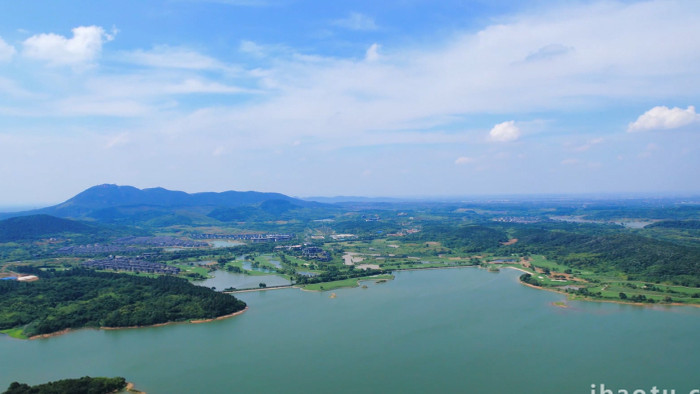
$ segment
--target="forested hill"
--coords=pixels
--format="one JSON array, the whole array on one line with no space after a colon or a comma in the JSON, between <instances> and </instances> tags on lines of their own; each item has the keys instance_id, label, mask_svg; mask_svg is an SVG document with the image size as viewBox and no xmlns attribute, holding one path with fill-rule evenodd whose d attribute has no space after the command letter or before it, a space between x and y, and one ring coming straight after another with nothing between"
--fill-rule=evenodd
<instances>
[{"instance_id":1,"label":"forested hill","mask_svg":"<svg viewBox=\"0 0 700 394\"><path fill-rule=\"evenodd\" d=\"M650 228L664 228L679 229L688 230L686 229L695 230L700 230L700 220L663 220L665 221L656 222L645 227Z\"/></svg>"},{"instance_id":2,"label":"forested hill","mask_svg":"<svg viewBox=\"0 0 700 394\"><path fill-rule=\"evenodd\" d=\"M82 222L54 217L49 215L39 214L41 215L35 215L11 218L4 220L0 220L0 243L24 240L30 240L65 233L92 234L98 231L96 227Z\"/></svg>"},{"instance_id":3,"label":"forested hill","mask_svg":"<svg viewBox=\"0 0 700 394\"><path fill-rule=\"evenodd\" d=\"M122 377L109 378L103 377L92 377L86 376L78 379L67 379L31 386L27 384L17 382L13 382L3 394L60 394L64 393L77 394L104 394L120 392L127 387L126 379Z\"/></svg>"},{"instance_id":4,"label":"forested hill","mask_svg":"<svg viewBox=\"0 0 700 394\"><path fill-rule=\"evenodd\" d=\"M41 280L34 282L0 281L0 330L22 329L25 337L84 327L114 327L145 326L168 322L215 318L244 310L246 304L232 296L216 292L208 288L196 286L183 279L166 276L153 278L113 273L98 272L80 269L52 273L41 271Z\"/></svg>"},{"instance_id":5,"label":"forested hill","mask_svg":"<svg viewBox=\"0 0 700 394\"><path fill-rule=\"evenodd\" d=\"M228 191L219 193L211 192L196 193L190 194L180 191L173 191L162 188L154 188L140 189L130 186L121 186L109 184L105 184L92 187L58 205L31 211L1 214L5 217L16 216L24 216L32 214L46 214L61 217L68 217L75 218L90 217L91 213L117 207L131 207L176 208L209 207L235 207L261 203L266 201L275 200L288 201L302 207L318 205L318 203L300 200L278 193L269 193L250 191L243 192L235 191Z\"/></svg>"},{"instance_id":6,"label":"forested hill","mask_svg":"<svg viewBox=\"0 0 700 394\"><path fill-rule=\"evenodd\" d=\"M297 199L283 194L251 191L239 192L239 191L188 193L157 188L140 189L130 186L122 186L105 184L92 187L58 205L30 211L6 213L0 213L0 219L41 214L81 220L96 221L101 223L155 227L179 225L204 224L208 225L232 221L254 221L276 220L279 216L292 217L301 216L315 219L328 214L316 211L336 208L331 205Z\"/></svg>"},{"instance_id":7,"label":"forested hill","mask_svg":"<svg viewBox=\"0 0 700 394\"><path fill-rule=\"evenodd\" d=\"M559 230L550 230L529 226L518 226L512 235L519 240L515 245L504 247L504 251L525 252L544 255L548 258L564 265L581 269L589 269L600 272L623 272L633 279L640 279L654 281L667 281L688 286L700 286L700 247L682 245L623 232L594 234Z\"/></svg>"}]
</instances>

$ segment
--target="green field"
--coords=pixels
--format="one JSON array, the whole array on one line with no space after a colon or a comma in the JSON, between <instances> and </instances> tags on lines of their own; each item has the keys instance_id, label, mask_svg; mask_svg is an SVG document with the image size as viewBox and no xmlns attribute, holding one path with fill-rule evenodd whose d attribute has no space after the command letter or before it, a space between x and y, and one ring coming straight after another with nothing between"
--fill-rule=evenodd
<instances>
[{"instance_id":1,"label":"green field","mask_svg":"<svg viewBox=\"0 0 700 394\"><path fill-rule=\"evenodd\" d=\"M314 291L325 291L339 289L337 288L355 287L359 286L359 282L362 281L371 280L375 281L380 280L389 280L395 277L392 275L380 275L376 276L355 278L351 278L343 280L328 282L311 284L300 287L305 290Z\"/></svg>"},{"instance_id":2,"label":"green field","mask_svg":"<svg viewBox=\"0 0 700 394\"><path fill-rule=\"evenodd\" d=\"M12 328L14 329L10 329L0 330L0 333L5 334L13 338L22 339L28 339L28 337L23 333L23 329L21 328Z\"/></svg>"}]
</instances>

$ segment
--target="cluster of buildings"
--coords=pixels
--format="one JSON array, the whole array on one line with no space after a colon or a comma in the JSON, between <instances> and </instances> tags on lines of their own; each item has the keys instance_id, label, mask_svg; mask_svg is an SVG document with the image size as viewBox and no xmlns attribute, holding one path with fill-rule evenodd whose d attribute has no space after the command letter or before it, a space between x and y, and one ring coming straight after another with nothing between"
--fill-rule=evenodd
<instances>
[{"instance_id":1,"label":"cluster of buildings","mask_svg":"<svg viewBox=\"0 0 700 394\"><path fill-rule=\"evenodd\" d=\"M55 251L59 254L74 255L93 254L108 253L125 252L138 250L139 249L133 246L129 246L105 244L99 244L95 243L97 244L92 244L61 247Z\"/></svg>"},{"instance_id":2,"label":"cluster of buildings","mask_svg":"<svg viewBox=\"0 0 700 394\"><path fill-rule=\"evenodd\" d=\"M523 217L508 216L504 217L500 217L492 219L494 221L498 222L511 223L528 224L537 223L542 221L541 219L534 217Z\"/></svg>"},{"instance_id":3,"label":"cluster of buildings","mask_svg":"<svg viewBox=\"0 0 700 394\"><path fill-rule=\"evenodd\" d=\"M142 258L122 257L111 257L106 259L91 260L82 263L83 266L87 268L135 272L162 274L170 274L175 275L180 272L180 268L169 266L164 264L151 262L147 261Z\"/></svg>"},{"instance_id":4,"label":"cluster of buildings","mask_svg":"<svg viewBox=\"0 0 700 394\"><path fill-rule=\"evenodd\" d=\"M387 234L387 236L400 237L402 237L408 235L417 233L421 231L420 229L416 228L412 228L410 229L405 229L400 231L396 233Z\"/></svg>"},{"instance_id":5,"label":"cluster of buildings","mask_svg":"<svg viewBox=\"0 0 700 394\"><path fill-rule=\"evenodd\" d=\"M135 251L144 247L205 247L209 246L207 243L164 236L158 236L156 237L126 237L115 240L107 244L99 244L99 243L65 247L59 248L56 252L60 254L76 255L93 254L126 252Z\"/></svg>"},{"instance_id":6,"label":"cluster of buildings","mask_svg":"<svg viewBox=\"0 0 700 394\"><path fill-rule=\"evenodd\" d=\"M302 254L303 258L316 260L326 262L331 260L331 256L329 252L322 249L322 248L315 246L308 246L302 249Z\"/></svg>"},{"instance_id":7,"label":"cluster of buildings","mask_svg":"<svg viewBox=\"0 0 700 394\"><path fill-rule=\"evenodd\" d=\"M154 237L127 237L118 239L112 242L112 244L121 245L134 245L154 247L204 247L209 246L207 243L188 240L165 236L156 236Z\"/></svg>"},{"instance_id":8,"label":"cluster of buildings","mask_svg":"<svg viewBox=\"0 0 700 394\"><path fill-rule=\"evenodd\" d=\"M196 239L224 239L239 240L250 241L254 243L261 242L274 242L287 241L293 239L293 234L283 234L279 233L269 234L210 234L204 233L202 234L191 234L189 238Z\"/></svg>"}]
</instances>

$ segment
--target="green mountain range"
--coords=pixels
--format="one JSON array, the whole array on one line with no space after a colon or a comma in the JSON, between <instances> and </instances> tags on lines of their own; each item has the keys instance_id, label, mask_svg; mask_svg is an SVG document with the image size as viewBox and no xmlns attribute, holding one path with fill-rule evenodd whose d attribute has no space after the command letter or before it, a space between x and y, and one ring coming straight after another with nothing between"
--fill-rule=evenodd
<instances>
[{"instance_id":1,"label":"green mountain range","mask_svg":"<svg viewBox=\"0 0 700 394\"><path fill-rule=\"evenodd\" d=\"M237 191L193 193L156 188L139 189L131 186L121 186L110 184L103 184L88 189L62 203L49 207L27 211L0 214L0 219L14 217L40 215L49 215L62 218L96 221L104 223L131 224L145 224L162 226L184 224L257 220L272 220L284 214L299 210L332 208L331 205L298 199L281 194L250 191L241 192Z\"/></svg>"}]
</instances>

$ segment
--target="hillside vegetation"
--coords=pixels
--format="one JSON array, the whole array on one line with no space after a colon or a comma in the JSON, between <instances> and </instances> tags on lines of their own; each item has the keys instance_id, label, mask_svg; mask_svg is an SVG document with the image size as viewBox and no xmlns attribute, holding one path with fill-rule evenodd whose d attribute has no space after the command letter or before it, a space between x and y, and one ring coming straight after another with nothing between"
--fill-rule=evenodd
<instances>
[{"instance_id":1,"label":"hillside vegetation","mask_svg":"<svg viewBox=\"0 0 700 394\"><path fill-rule=\"evenodd\" d=\"M67 379L31 386L27 384L16 382L11 383L9 387L3 394L63 394L67 393L74 394L103 394L114 393L125 388L127 384L126 380L121 377L110 378L102 377L92 377L87 376L77 379Z\"/></svg>"},{"instance_id":2,"label":"hillside vegetation","mask_svg":"<svg viewBox=\"0 0 700 394\"><path fill-rule=\"evenodd\" d=\"M143 326L176 321L214 318L243 310L247 304L231 296L216 292L208 288L193 285L183 279L166 276L156 278L74 269L68 271L52 273L43 272L41 280L31 283L12 281L0 281L0 330L22 328L22 334L29 337L36 335L52 333L66 329L75 329L85 327L116 327Z\"/></svg>"},{"instance_id":3,"label":"hillside vegetation","mask_svg":"<svg viewBox=\"0 0 700 394\"><path fill-rule=\"evenodd\" d=\"M700 248L652 239L637 235L625 233L594 235L555 230L548 230L528 228L522 228L515 233L519 241L512 249L517 251L543 255L564 265L577 268L590 269L601 272L618 271L628 274L630 278L654 281L667 281L688 286L700 286Z\"/></svg>"},{"instance_id":4,"label":"hillside vegetation","mask_svg":"<svg viewBox=\"0 0 700 394\"><path fill-rule=\"evenodd\" d=\"M97 233L98 229L93 226L77 221L59 218L44 214L34 215L11 218L0 221L0 243L24 240L31 240L66 233L71 233L86 234Z\"/></svg>"}]
</instances>

